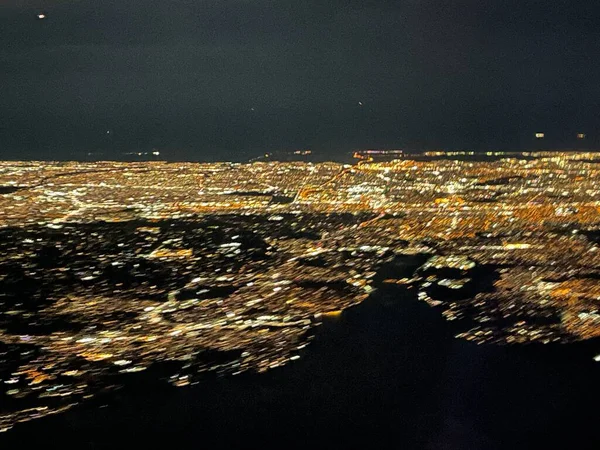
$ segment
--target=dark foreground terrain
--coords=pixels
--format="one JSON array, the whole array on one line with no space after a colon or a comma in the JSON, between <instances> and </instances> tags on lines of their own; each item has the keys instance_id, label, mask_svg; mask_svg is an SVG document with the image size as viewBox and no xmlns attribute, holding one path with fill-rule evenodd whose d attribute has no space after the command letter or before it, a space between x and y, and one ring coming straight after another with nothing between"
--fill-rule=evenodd
<instances>
[{"instance_id":1,"label":"dark foreground terrain","mask_svg":"<svg viewBox=\"0 0 600 450\"><path fill-rule=\"evenodd\" d=\"M146 372L128 378L124 388L104 403L89 403L63 414L19 425L1 436L3 449L34 445L59 445L64 448L117 448L126 443L141 448L186 446L184 448L229 447L306 448L310 446L337 448L379 445L400 448L431 449L600 448L600 437L597 433L599 394L597 382L600 371L593 358L599 342L589 341L580 344L512 346L477 345L455 338L449 324L434 310L411 297L410 291L384 287L360 305L345 311L339 318L327 320L317 331L315 339L298 361L263 374L246 374L220 377L209 373L195 386L175 388L157 380L153 373Z\"/></svg>"}]
</instances>

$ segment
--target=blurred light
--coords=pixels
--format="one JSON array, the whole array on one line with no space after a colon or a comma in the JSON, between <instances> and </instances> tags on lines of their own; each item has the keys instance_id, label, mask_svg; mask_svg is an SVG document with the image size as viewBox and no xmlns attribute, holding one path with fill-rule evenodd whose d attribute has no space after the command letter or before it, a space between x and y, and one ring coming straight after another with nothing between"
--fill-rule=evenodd
<instances>
[{"instance_id":1,"label":"blurred light","mask_svg":"<svg viewBox=\"0 0 600 450\"><path fill-rule=\"evenodd\" d=\"M538 139L543 139L545 136L545 134L543 133L535 133L535 137Z\"/></svg>"}]
</instances>

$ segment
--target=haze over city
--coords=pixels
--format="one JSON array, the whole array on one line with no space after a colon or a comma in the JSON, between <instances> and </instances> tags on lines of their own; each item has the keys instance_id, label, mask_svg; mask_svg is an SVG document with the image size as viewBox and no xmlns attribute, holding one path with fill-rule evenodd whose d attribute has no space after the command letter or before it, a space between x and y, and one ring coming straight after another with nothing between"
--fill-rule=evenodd
<instances>
[{"instance_id":1,"label":"haze over city","mask_svg":"<svg viewBox=\"0 0 600 450\"><path fill-rule=\"evenodd\" d=\"M334 155L357 148L461 149L528 149L539 144L532 139L535 132L547 133L543 148L591 148L600 143L597 107L600 63L597 19L600 7L593 2L510 0L488 2L424 0L398 1L281 0L123 1L24 0L0 3L0 84L3 92L0 101L0 152L10 158L78 159L90 152L102 152L105 159L132 150L164 149L174 159L211 160L243 159L271 150L308 148ZM577 132L588 133L586 145L574 141Z\"/></svg>"}]
</instances>

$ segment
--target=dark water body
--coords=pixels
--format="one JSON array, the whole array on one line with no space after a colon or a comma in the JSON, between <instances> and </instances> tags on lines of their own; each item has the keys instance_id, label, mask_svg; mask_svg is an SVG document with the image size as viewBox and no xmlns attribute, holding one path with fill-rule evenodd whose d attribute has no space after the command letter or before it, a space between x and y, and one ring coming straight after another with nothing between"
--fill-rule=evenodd
<instances>
[{"instance_id":1,"label":"dark water body","mask_svg":"<svg viewBox=\"0 0 600 450\"><path fill-rule=\"evenodd\" d=\"M0 436L0 448L28 448L34 444L56 444L68 448L121 448L122 440L137 447L232 448L304 448L325 446L329 448L388 447L407 449L527 449L600 448L600 436L597 432L600 400L600 365L592 360L593 355L600 352L600 342L566 346L479 346L452 337L454 332L435 310L415 300L411 291L393 287L384 287L363 303L321 326L300 360L268 373L221 377L207 375L198 386L175 389L156 379L156 373L143 373L127 379L126 386L119 394L98 404L88 404L61 415L23 424Z\"/></svg>"},{"instance_id":2,"label":"dark water body","mask_svg":"<svg viewBox=\"0 0 600 450\"><path fill-rule=\"evenodd\" d=\"M18 191L22 189L23 189L23 187L7 186L0 186L0 195L10 194Z\"/></svg>"}]
</instances>

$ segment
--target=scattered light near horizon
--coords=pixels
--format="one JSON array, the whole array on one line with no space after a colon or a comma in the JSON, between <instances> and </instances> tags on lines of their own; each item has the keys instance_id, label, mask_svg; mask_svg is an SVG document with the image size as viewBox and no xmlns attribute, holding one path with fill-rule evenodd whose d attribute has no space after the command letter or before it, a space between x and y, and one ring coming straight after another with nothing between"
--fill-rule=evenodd
<instances>
[{"instance_id":1,"label":"scattered light near horizon","mask_svg":"<svg viewBox=\"0 0 600 450\"><path fill-rule=\"evenodd\" d=\"M537 132L539 133L535 133L535 137L538 139L543 139L545 137L545 133Z\"/></svg>"},{"instance_id":2,"label":"scattered light near horizon","mask_svg":"<svg viewBox=\"0 0 600 450\"><path fill-rule=\"evenodd\" d=\"M585 133L578 133L577 135L577 139L581 139L579 140L585 139L586 135Z\"/></svg>"}]
</instances>

